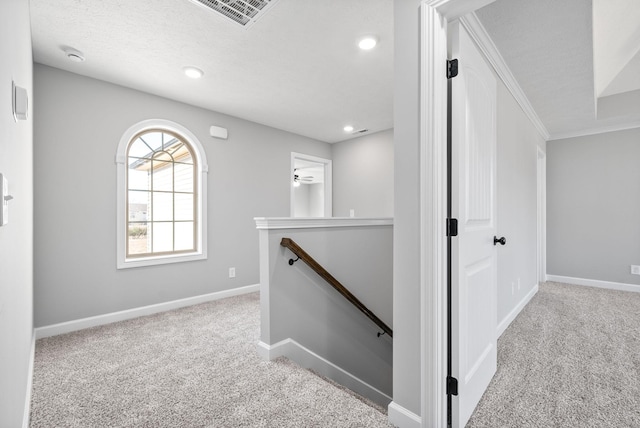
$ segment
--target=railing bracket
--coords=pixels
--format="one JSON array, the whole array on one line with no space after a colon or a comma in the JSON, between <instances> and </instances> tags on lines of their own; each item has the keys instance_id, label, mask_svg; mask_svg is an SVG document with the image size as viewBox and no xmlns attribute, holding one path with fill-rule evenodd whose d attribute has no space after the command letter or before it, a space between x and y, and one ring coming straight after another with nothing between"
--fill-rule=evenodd
<instances>
[{"instance_id":1,"label":"railing bracket","mask_svg":"<svg viewBox=\"0 0 640 428\"><path fill-rule=\"evenodd\" d=\"M314 271L338 292L379 327L383 332L378 332L378 337L386 333L392 339L393 333L390 327L388 326L369 309L324 268L290 238L282 238L280 245L289 249L292 253L298 257L297 259L289 259L289 265L293 265L296 261L301 259Z\"/></svg>"},{"instance_id":2,"label":"railing bracket","mask_svg":"<svg viewBox=\"0 0 640 428\"><path fill-rule=\"evenodd\" d=\"M296 258L295 260L293 259L289 259L288 264L292 266L293 264L299 260L300 260L300 257Z\"/></svg>"},{"instance_id":3,"label":"railing bracket","mask_svg":"<svg viewBox=\"0 0 640 428\"><path fill-rule=\"evenodd\" d=\"M382 331L384 332L379 332L377 333L377 337L379 337L383 336L386 332Z\"/></svg>"}]
</instances>

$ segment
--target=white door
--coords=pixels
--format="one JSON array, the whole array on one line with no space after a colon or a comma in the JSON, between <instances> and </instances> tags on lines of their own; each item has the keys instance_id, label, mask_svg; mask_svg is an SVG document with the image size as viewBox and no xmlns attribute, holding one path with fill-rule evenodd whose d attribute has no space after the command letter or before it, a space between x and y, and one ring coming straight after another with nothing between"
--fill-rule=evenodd
<instances>
[{"instance_id":1,"label":"white door","mask_svg":"<svg viewBox=\"0 0 640 428\"><path fill-rule=\"evenodd\" d=\"M452 81L452 217L458 218L458 237L452 239L452 374L458 381L458 395L452 398L452 417L453 427L464 427L497 369L497 301L496 249L494 242L496 225L496 78L466 31L459 23L455 22L449 26L449 57L458 59L459 74Z\"/></svg>"}]
</instances>

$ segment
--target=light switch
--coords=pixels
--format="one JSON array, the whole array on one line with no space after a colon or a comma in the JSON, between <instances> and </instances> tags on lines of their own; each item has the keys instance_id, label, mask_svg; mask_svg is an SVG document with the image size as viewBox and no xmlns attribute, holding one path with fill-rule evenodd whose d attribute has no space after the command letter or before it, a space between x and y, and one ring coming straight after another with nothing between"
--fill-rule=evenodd
<instances>
[{"instance_id":1,"label":"light switch","mask_svg":"<svg viewBox=\"0 0 640 428\"><path fill-rule=\"evenodd\" d=\"M28 112L28 95L26 89L18 86L12 81L13 92L12 96L13 100L13 113L16 120L26 120Z\"/></svg>"},{"instance_id":2,"label":"light switch","mask_svg":"<svg viewBox=\"0 0 640 428\"><path fill-rule=\"evenodd\" d=\"M0 173L0 182L2 183L0 195L0 200L2 204L2 209L0 212L0 226L5 226L8 222L8 205L9 201L14 198L8 194L8 181L4 175Z\"/></svg>"}]
</instances>

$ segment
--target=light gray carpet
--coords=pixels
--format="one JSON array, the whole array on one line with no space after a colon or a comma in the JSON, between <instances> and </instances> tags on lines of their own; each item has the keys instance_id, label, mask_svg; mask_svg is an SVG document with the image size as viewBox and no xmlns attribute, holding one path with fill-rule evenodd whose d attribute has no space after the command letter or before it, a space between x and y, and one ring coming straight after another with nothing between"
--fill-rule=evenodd
<instances>
[{"instance_id":1,"label":"light gray carpet","mask_svg":"<svg viewBox=\"0 0 640 428\"><path fill-rule=\"evenodd\" d=\"M466 427L640 427L640 293L624 292L554 283L541 284L537 294L498 340L498 371Z\"/></svg>"},{"instance_id":2,"label":"light gray carpet","mask_svg":"<svg viewBox=\"0 0 640 428\"><path fill-rule=\"evenodd\" d=\"M31 427L268 427L389 427L387 416L373 405L325 381L285 359L269 362L262 361L255 350L259 334L259 295L255 293L90 329L37 341L34 372L31 414Z\"/></svg>"}]
</instances>

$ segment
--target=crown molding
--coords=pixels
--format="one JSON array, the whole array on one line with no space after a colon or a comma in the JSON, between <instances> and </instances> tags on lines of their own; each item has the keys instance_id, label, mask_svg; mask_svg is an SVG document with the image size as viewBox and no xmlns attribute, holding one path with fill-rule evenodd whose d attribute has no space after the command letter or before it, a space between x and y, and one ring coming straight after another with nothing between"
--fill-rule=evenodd
<instances>
[{"instance_id":1,"label":"crown molding","mask_svg":"<svg viewBox=\"0 0 640 428\"><path fill-rule=\"evenodd\" d=\"M547 141L559 140L564 139L587 136L632 129L640 128L640 121L621 124L613 125L594 128L583 130L551 134Z\"/></svg>"},{"instance_id":2,"label":"crown molding","mask_svg":"<svg viewBox=\"0 0 640 428\"><path fill-rule=\"evenodd\" d=\"M512 95L521 107L540 135L543 139L548 140L550 135L544 124L540 119L501 55L497 48L474 12L460 18L461 23L470 35Z\"/></svg>"}]
</instances>

